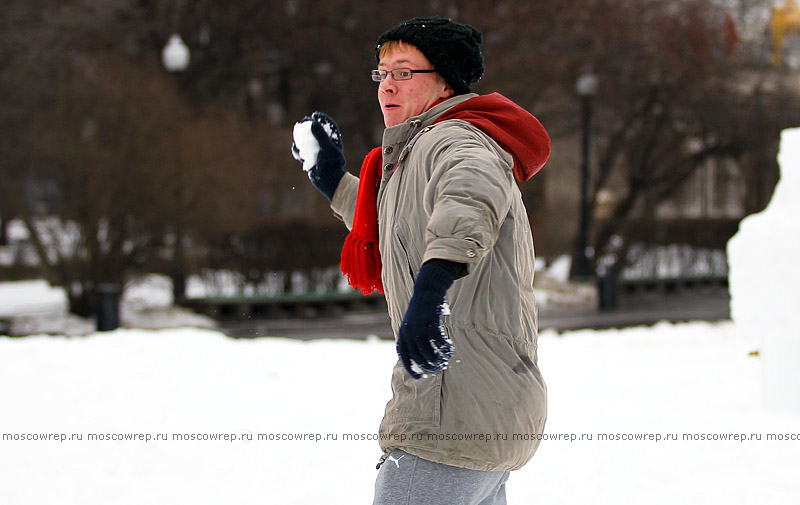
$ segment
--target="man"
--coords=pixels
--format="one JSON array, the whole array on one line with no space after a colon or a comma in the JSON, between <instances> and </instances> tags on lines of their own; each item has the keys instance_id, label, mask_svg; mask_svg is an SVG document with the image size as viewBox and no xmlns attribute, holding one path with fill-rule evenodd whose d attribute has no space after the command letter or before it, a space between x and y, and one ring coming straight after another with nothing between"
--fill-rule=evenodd
<instances>
[{"instance_id":1,"label":"man","mask_svg":"<svg viewBox=\"0 0 800 505\"><path fill-rule=\"evenodd\" d=\"M311 181L331 202L331 207L351 230L342 253L342 268L351 283L366 293L378 288L386 297L399 357L392 376L392 395L380 427L382 456L374 504L503 504L508 473L523 466L534 454L546 419L546 388L537 364L537 310L533 294L534 250L527 214L515 180L527 180L543 166L550 153L550 138L536 118L499 94L480 96L470 92L470 86L483 76L482 36L475 28L443 18L414 18L381 34L376 48L378 99L386 128L381 146L367 155L358 178L344 171L341 137L333 120L318 112L295 126L294 152L308 170Z\"/></svg>"}]
</instances>

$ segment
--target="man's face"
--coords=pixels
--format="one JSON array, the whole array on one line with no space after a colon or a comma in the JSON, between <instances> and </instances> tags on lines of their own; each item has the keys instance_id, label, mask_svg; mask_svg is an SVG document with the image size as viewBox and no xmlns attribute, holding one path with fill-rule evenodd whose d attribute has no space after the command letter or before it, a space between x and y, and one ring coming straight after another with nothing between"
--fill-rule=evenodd
<instances>
[{"instance_id":1,"label":"man's face","mask_svg":"<svg viewBox=\"0 0 800 505\"><path fill-rule=\"evenodd\" d=\"M378 98L384 119L384 123L387 128L401 123L409 118L420 114L441 98L447 98L453 95L453 91L437 73L418 73L408 80L397 81L389 74L378 86ZM393 70L401 68L408 68L414 70L426 70L434 68L421 51L410 45L404 45L391 50L381 58L377 68L384 70Z\"/></svg>"}]
</instances>

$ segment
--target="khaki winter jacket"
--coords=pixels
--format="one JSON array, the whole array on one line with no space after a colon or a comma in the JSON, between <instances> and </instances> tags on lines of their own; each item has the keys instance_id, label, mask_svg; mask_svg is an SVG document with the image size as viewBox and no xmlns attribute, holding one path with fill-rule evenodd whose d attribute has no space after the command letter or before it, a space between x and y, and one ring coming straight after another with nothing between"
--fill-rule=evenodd
<instances>
[{"instance_id":1,"label":"khaki winter jacket","mask_svg":"<svg viewBox=\"0 0 800 505\"><path fill-rule=\"evenodd\" d=\"M513 470L522 467L536 451L546 418L546 387L537 364L537 309L533 293L534 249L528 217L512 172L513 157L482 131L462 120L433 121L444 111L477 95L471 94L454 97L403 123L385 130L383 140L383 174L378 193L379 244L382 263L382 280L395 338L409 302L417 272L426 260L438 258L467 264L469 273L455 282L446 295L452 314L443 318L445 329L453 342L455 354L446 371L414 381L398 361L393 370L391 385L393 394L380 427L381 447L385 452L397 448L427 460L476 470ZM347 173L336 190L331 207L351 228L359 178Z\"/></svg>"}]
</instances>

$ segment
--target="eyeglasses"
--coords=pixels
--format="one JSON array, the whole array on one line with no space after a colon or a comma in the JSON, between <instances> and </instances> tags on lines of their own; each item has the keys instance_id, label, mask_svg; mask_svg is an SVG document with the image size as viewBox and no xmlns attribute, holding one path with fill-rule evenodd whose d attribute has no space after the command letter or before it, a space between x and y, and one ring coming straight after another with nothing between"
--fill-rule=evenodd
<instances>
[{"instance_id":1,"label":"eyeglasses","mask_svg":"<svg viewBox=\"0 0 800 505\"><path fill-rule=\"evenodd\" d=\"M433 69L423 70L414 70L407 68L400 68L389 71L387 70L371 70L371 79L376 82L381 82L385 80L390 73L395 81L407 80L411 79L415 73L434 73L437 71Z\"/></svg>"}]
</instances>

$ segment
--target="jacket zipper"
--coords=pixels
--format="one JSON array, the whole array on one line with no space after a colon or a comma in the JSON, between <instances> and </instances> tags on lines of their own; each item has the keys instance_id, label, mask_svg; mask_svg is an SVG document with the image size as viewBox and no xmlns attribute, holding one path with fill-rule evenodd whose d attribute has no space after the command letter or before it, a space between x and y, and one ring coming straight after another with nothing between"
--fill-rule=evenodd
<instances>
[{"instance_id":1,"label":"jacket zipper","mask_svg":"<svg viewBox=\"0 0 800 505\"><path fill-rule=\"evenodd\" d=\"M398 233L398 241L401 247L404 252L409 273L412 281L412 286L415 281L415 274L411 263L410 258L409 252L401 236Z\"/></svg>"}]
</instances>

